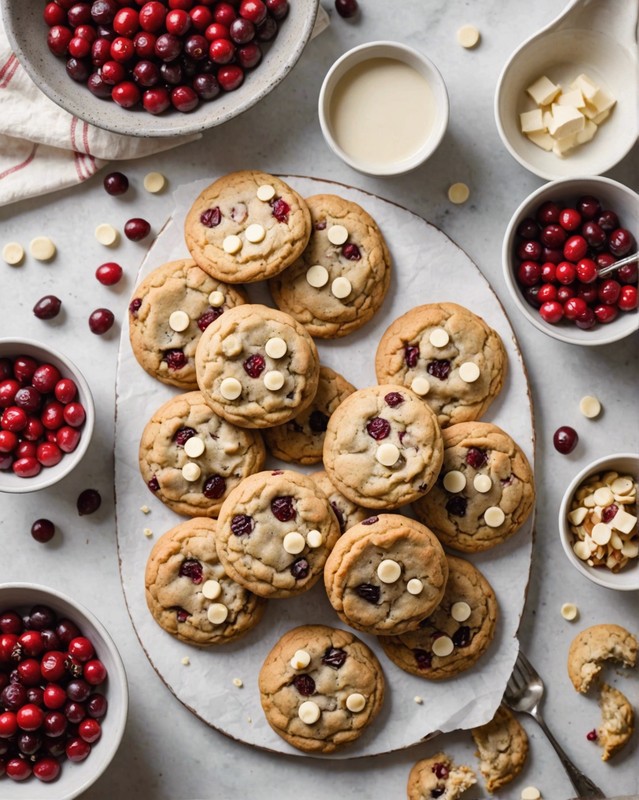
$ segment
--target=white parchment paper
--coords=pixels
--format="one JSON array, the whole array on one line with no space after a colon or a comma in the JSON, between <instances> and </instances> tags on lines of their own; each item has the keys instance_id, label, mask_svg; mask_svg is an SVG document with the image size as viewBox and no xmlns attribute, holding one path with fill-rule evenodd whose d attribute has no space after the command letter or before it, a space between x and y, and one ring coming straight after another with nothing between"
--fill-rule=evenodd
<instances>
[{"instance_id":1,"label":"white parchment paper","mask_svg":"<svg viewBox=\"0 0 639 800\"><path fill-rule=\"evenodd\" d=\"M270 601L263 621L252 632L234 644L204 650L181 643L159 628L146 607L143 576L148 555L158 537L183 519L162 504L146 487L138 470L138 446L142 431L154 410L180 390L159 383L144 372L133 356L125 323L120 346L117 387L116 451L117 534L124 593L134 627L152 665L179 700L208 724L240 741L280 752L301 755L271 730L262 713L256 679L264 658L281 635L296 625L319 623L345 628L330 606L321 581L309 592L296 598ZM508 376L501 394L484 417L509 432L533 462L533 431L531 407L525 370L508 319L491 287L470 258L439 230L400 206L353 188L309 178L283 176L303 197L318 193L335 193L359 203L376 219L388 243L393 258L393 279L383 307L363 329L338 341L316 340L322 362L338 371L359 388L375 384L374 355L380 337L392 320L418 304L442 301L458 302L484 318L502 336L508 355ZM489 720L498 706L517 655L516 633L524 604L532 551L532 523L532 519L509 541L488 552L467 557L480 568L495 589L501 612L493 645L473 669L445 682L431 682L405 673L388 660L375 638L358 633L377 653L387 679L387 696L380 717L356 743L328 758L368 756L404 748L434 734L479 725ZM174 214L152 246L140 270L139 279L166 261L189 256L183 238L183 220L197 194L211 182L211 178L178 188ZM247 287L252 301L273 305L265 285L255 284ZM152 539L142 534L145 526L154 530ZM153 510L147 516L140 511L145 503ZM234 687L233 678L241 678L244 688ZM190 666L182 665L184 655L190 658ZM268 467L280 463L271 458Z\"/></svg>"}]
</instances>

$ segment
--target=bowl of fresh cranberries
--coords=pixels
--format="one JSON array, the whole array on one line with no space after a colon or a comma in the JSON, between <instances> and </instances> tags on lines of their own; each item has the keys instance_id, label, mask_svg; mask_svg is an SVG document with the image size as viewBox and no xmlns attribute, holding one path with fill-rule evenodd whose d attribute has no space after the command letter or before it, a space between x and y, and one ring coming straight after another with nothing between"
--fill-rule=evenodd
<instances>
[{"instance_id":1,"label":"bowl of fresh cranberries","mask_svg":"<svg viewBox=\"0 0 639 800\"><path fill-rule=\"evenodd\" d=\"M87 450L92 436L95 416L93 399L87 382L78 368L61 353L34 341L10 339L0 339L0 492L23 493L44 489L56 483L68 474L80 462Z\"/></svg>"},{"instance_id":2,"label":"bowl of fresh cranberries","mask_svg":"<svg viewBox=\"0 0 639 800\"><path fill-rule=\"evenodd\" d=\"M199 132L230 120L266 96L293 68L311 35L320 0L101 0L81 2L74 0L2 0L6 30L13 50L33 81L56 103L74 115L104 129L133 136L173 136Z\"/></svg>"},{"instance_id":3,"label":"bowl of fresh cranberries","mask_svg":"<svg viewBox=\"0 0 639 800\"><path fill-rule=\"evenodd\" d=\"M503 242L502 258L505 281L517 306L525 318L541 331L563 342L580 345L604 345L620 340L639 329L639 315L637 311L638 263L632 257L637 253L639 230L639 195L621 183L604 177L584 177L553 181L538 189L523 201L510 220Z\"/></svg>"},{"instance_id":4,"label":"bowl of fresh cranberries","mask_svg":"<svg viewBox=\"0 0 639 800\"><path fill-rule=\"evenodd\" d=\"M6 800L67 800L83 793L104 771L116 753L125 729L128 705L128 687L122 660L109 634L89 610L57 591L33 584L5 584L0 589L0 796Z\"/></svg>"}]
</instances>

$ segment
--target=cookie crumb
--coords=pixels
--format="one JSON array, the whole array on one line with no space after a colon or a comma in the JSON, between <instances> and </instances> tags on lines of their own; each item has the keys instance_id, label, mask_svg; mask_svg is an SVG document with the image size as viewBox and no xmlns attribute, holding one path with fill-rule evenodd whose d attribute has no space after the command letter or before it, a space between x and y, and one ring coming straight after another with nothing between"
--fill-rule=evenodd
<instances>
[{"instance_id":1,"label":"cookie crumb","mask_svg":"<svg viewBox=\"0 0 639 800\"><path fill-rule=\"evenodd\" d=\"M250 724L252 724L253 720L252 721L252 717L248 716L247 718L247 722Z\"/></svg>"},{"instance_id":2,"label":"cookie crumb","mask_svg":"<svg viewBox=\"0 0 639 800\"><path fill-rule=\"evenodd\" d=\"M540 792L536 787L532 786L528 786L523 789L521 793L521 800L539 800L542 796Z\"/></svg>"},{"instance_id":3,"label":"cookie crumb","mask_svg":"<svg viewBox=\"0 0 639 800\"><path fill-rule=\"evenodd\" d=\"M182 665L187 666L191 664L190 659L188 656L184 656L181 660Z\"/></svg>"},{"instance_id":4,"label":"cookie crumb","mask_svg":"<svg viewBox=\"0 0 639 800\"><path fill-rule=\"evenodd\" d=\"M420 696L415 696L414 698L414 702L419 705L423 704L423 698Z\"/></svg>"},{"instance_id":5,"label":"cookie crumb","mask_svg":"<svg viewBox=\"0 0 639 800\"><path fill-rule=\"evenodd\" d=\"M151 510L147 505L144 505L140 507L140 511L145 514L146 514L150 513L150 509Z\"/></svg>"},{"instance_id":6,"label":"cookie crumb","mask_svg":"<svg viewBox=\"0 0 639 800\"><path fill-rule=\"evenodd\" d=\"M234 686L238 688L242 688L244 686L243 682L239 677L238 679L237 677L232 679L232 682Z\"/></svg>"},{"instance_id":7,"label":"cookie crumb","mask_svg":"<svg viewBox=\"0 0 639 800\"><path fill-rule=\"evenodd\" d=\"M149 537L153 536L153 532L151 528L145 527L143 530L144 535L148 538Z\"/></svg>"},{"instance_id":8,"label":"cookie crumb","mask_svg":"<svg viewBox=\"0 0 639 800\"><path fill-rule=\"evenodd\" d=\"M576 605L572 603L564 603L561 607L561 613L562 617L568 621L572 621L576 620L579 614L578 609Z\"/></svg>"}]
</instances>

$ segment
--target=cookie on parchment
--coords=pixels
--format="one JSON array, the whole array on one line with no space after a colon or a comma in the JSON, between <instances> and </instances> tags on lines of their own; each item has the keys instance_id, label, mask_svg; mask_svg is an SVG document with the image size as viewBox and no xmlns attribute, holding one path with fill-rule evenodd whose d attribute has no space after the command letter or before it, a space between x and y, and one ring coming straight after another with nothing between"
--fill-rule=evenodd
<instances>
[{"instance_id":1,"label":"cookie on parchment","mask_svg":"<svg viewBox=\"0 0 639 800\"><path fill-rule=\"evenodd\" d=\"M283 312L258 304L244 304L228 311L211 324L202 335L196 351L196 371L198 384L208 403L218 414L236 425L251 428L264 428L282 424L303 412L312 402L316 394L319 378L319 360L316 347L312 339L302 326Z\"/></svg>"},{"instance_id":2,"label":"cookie on parchment","mask_svg":"<svg viewBox=\"0 0 639 800\"><path fill-rule=\"evenodd\" d=\"M464 765L455 765L450 757L445 752L439 752L431 757L418 761L412 768L409 775L407 787L407 800L431 800L438 797L444 800L457 800L462 793L477 782L475 774L470 768Z\"/></svg>"},{"instance_id":3,"label":"cookie on parchment","mask_svg":"<svg viewBox=\"0 0 639 800\"><path fill-rule=\"evenodd\" d=\"M371 517L352 527L339 538L327 560L324 572L324 580L328 598L339 617L349 626L368 633L380 635L393 635L416 629L422 620L430 614L442 600L448 575L448 564L442 548L435 536L424 526L414 520L398 514L382 514Z\"/></svg>"},{"instance_id":4,"label":"cookie on parchment","mask_svg":"<svg viewBox=\"0 0 639 800\"><path fill-rule=\"evenodd\" d=\"M480 418L502 389L508 361L500 336L478 316L467 309L454 303L438 303L416 307L394 321L383 335L377 349L375 365L378 382L402 384L413 389L436 412L441 427Z\"/></svg>"},{"instance_id":5,"label":"cookie on parchment","mask_svg":"<svg viewBox=\"0 0 639 800\"><path fill-rule=\"evenodd\" d=\"M600 624L589 627L577 634L570 645L568 656L568 674L575 689L581 693L586 693L602 669L604 661L611 660L619 662L627 667L635 667L637 660L638 642L634 635L621 626L613 624Z\"/></svg>"},{"instance_id":6,"label":"cookie on parchment","mask_svg":"<svg viewBox=\"0 0 639 800\"><path fill-rule=\"evenodd\" d=\"M439 478L428 494L414 502L413 507L418 518L435 532L444 545L463 552L479 552L500 544L520 529L532 511L535 498L534 475L525 454L508 434L493 424L474 421L451 426L442 430L444 445L444 461Z\"/></svg>"},{"instance_id":7,"label":"cookie on parchment","mask_svg":"<svg viewBox=\"0 0 639 800\"><path fill-rule=\"evenodd\" d=\"M600 698L600 705L602 713L602 721L598 731L598 740L603 749L602 760L607 761L626 745L634 731L634 710L632 705L620 690L603 683Z\"/></svg>"},{"instance_id":8,"label":"cookie on parchment","mask_svg":"<svg viewBox=\"0 0 639 800\"><path fill-rule=\"evenodd\" d=\"M241 287L224 284L210 276L188 258L164 264L151 272L135 289L129 308L130 339L134 355L145 371L162 382L188 390L197 388L195 369L195 352L202 332L226 310L248 301Z\"/></svg>"},{"instance_id":9,"label":"cookie on parchment","mask_svg":"<svg viewBox=\"0 0 639 800\"><path fill-rule=\"evenodd\" d=\"M237 427L215 414L200 392L189 392L172 398L158 409L144 428L139 449L139 464L143 479L155 496L179 514L195 517L201 516L216 517L228 493L246 476L261 469L266 455L262 438L258 432Z\"/></svg>"},{"instance_id":10,"label":"cookie on parchment","mask_svg":"<svg viewBox=\"0 0 639 800\"><path fill-rule=\"evenodd\" d=\"M335 338L344 336L364 326L381 306L390 284L391 270L390 253L379 228L371 216L357 204L335 195L323 194L306 198L312 220L312 231L308 245L299 259L289 268L272 279L269 284L272 295L278 307L301 322L315 338Z\"/></svg>"},{"instance_id":11,"label":"cookie on parchment","mask_svg":"<svg viewBox=\"0 0 639 800\"><path fill-rule=\"evenodd\" d=\"M371 516L373 512L369 509L362 508L349 500L334 487L325 471L313 473L309 476L327 497L339 523L340 532L343 533L351 527L356 524Z\"/></svg>"},{"instance_id":12,"label":"cookie on parchment","mask_svg":"<svg viewBox=\"0 0 639 800\"><path fill-rule=\"evenodd\" d=\"M216 521L206 518L196 518L181 523L163 535L155 544L148 558L145 574L145 589L147 605L157 623L166 631L186 643L201 646L220 645L236 639L253 628L262 618L266 602L229 579L218 559L215 546Z\"/></svg>"},{"instance_id":13,"label":"cookie on parchment","mask_svg":"<svg viewBox=\"0 0 639 800\"><path fill-rule=\"evenodd\" d=\"M274 731L293 746L303 751L329 753L357 739L374 720L381 708L384 697L384 677L380 664L372 651L350 632L321 625L303 625L283 635L266 658L259 674L259 687L262 706L267 720Z\"/></svg>"},{"instance_id":14,"label":"cookie on parchment","mask_svg":"<svg viewBox=\"0 0 639 800\"><path fill-rule=\"evenodd\" d=\"M230 577L254 593L264 597L290 597L310 589L322 575L325 562L339 535L339 526L327 498L307 475L287 470L262 471L247 478L229 494L220 512L216 545L219 557Z\"/></svg>"},{"instance_id":15,"label":"cookie on parchment","mask_svg":"<svg viewBox=\"0 0 639 800\"><path fill-rule=\"evenodd\" d=\"M512 713L505 706L500 706L492 720L485 725L472 729L471 733L478 750L477 754L480 759L480 769L488 791L492 793L515 779L524 766L528 753L528 738L526 732Z\"/></svg>"},{"instance_id":16,"label":"cookie on parchment","mask_svg":"<svg viewBox=\"0 0 639 800\"><path fill-rule=\"evenodd\" d=\"M359 390L347 397L334 412L329 421L324 444L324 465L331 481L337 489L353 502L372 509L392 510L412 501L429 491L438 476L443 457L443 441L435 414L411 391L399 385L382 385Z\"/></svg>"},{"instance_id":17,"label":"cookie on parchment","mask_svg":"<svg viewBox=\"0 0 639 800\"><path fill-rule=\"evenodd\" d=\"M311 232L311 218L307 205L300 195L279 178L256 170L247 170L224 175L200 193L185 219L185 240L192 257L201 268L219 280L231 283L253 282L266 279L280 272L293 263L304 251Z\"/></svg>"},{"instance_id":18,"label":"cookie on parchment","mask_svg":"<svg viewBox=\"0 0 639 800\"><path fill-rule=\"evenodd\" d=\"M431 680L439 680L453 677L472 667L490 646L494 636L498 611L497 601L491 586L478 569L469 562L457 557L448 556L448 578L443 598L435 610L427 617L421 621L418 628L398 636L380 636L379 640L387 656L399 667L409 673Z\"/></svg>"},{"instance_id":19,"label":"cookie on parchment","mask_svg":"<svg viewBox=\"0 0 639 800\"><path fill-rule=\"evenodd\" d=\"M355 387L338 373L326 366L320 366L318 388L314 399L304 412L283 425L265 429L263 434L267 447L272 455L287 462L294 462L307 465L317 463L322 460L325 433L330 416L343 400L355 391Z\"/></svg>"}]
</instances>

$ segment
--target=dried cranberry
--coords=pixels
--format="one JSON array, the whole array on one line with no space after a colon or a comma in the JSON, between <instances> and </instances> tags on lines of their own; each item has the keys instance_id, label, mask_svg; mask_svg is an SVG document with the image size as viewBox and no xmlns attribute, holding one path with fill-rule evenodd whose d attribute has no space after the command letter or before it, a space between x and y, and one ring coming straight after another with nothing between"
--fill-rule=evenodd
<instances>
[{"instance_id":1,"label":"dried cranberry","mask_svg":"<svg viewBox=\"0 0 639 800\"><path fill-rule=\"evenodd\" d=\"M293 679L293 684L299 693L303 696L309 697L314 693L316 688L314 679L309 674L302 674L300 675L296 675Z\"/></svg>"},{"instance_id":2,"label":"dried cranberry","mask_svg":"<svg viewBox=\"0 0 639 800\"><path fill-rule=\"evenodd\" d=\"M470 447L467 452L466 457L466 463L475 469L479 469L487 463L488 459L488 454L487 452L476 447Z\"/></svg>"},{"instance_id":3,"label":"dried cranberry","mask_svg":"<svg viewBox=\"0 0 639 800\"><path fill-rule=\"evenodd\" d=\"M182 563L179 569L179 575L183 577L188 577L195 585L202 583L203 577L203 569L201 563L195 559L190 559L186 558Z\"/></svg>"},{"instance_id":4,"label":"dried cranberry","mask_svg":"<svg viewBox=\"0 0 639 800\"><path fill-rule=\"evenodd\" d=\"M163 359L167 364L168 368L175 371L183 368L187 364L187 359L183 351L179 349L172 349L165 352Z\"/></svg>"},{"instance_id":5,"label":"dried cranberry","mask_svg":"<svg viewBox=\"0 0 639 800\"><path fill-rule=\"evenodd\" d=\"M301 557L294 562L293 563L290 568L290 572L296 580L300 580L306 578L310 571L310 567L309 563L306 558Z\"/></svg>"},{"instance_id":6,"label":"dried cranberry","mask_svg":"<svg viewBox=\"0 0 639 800\"><path fill-rule=\"evenodd\" d=\"M366 525L371 525L377 522L379 518L376 516L372 516L363 520L361 524Z\"/></svg>"},{"instance_id":7,"label":"dried cranberry","mask_svg":"<svg viewBox=\"0 0 639 800\"><path fill-rule=\"evenodd\" d=\"M330 501L331 508L332 508L338 521L341 534L345 531L346 523L342 512L334 501Z\"/></svg>"},{"instance_id":8,"label":"dried cranberry","mask_svg":"<svg viewBox=\"0 0 639 800\"><path fill-rule=\"evenodd\" d=\"M432 665L432 658L431 654L424 650L420 649L414 649L413 652L416 662L418 668L423 670L430 669Z\"/></svg>"},{"instance_id":9,"label":"dried cranberry","mask_svg":"<svg viewBox=\"0 0 639 800\"><path fill-rule=\"evenodd\" d=\"M386 395L385 395L384 399L388 405L394 408L398 406L404 402L404 397L400 393L392 392Z\"/></svg>"},{"instance_id":10,"label":"dried cranberry","mask_svg":"<svg viewBox=\"0 0 639 800\"><path fill-rule=\"evenodd\" d=\"M186 622L190 614L184 609L180 607L175 607L178 622Z\"/></svg>"},{"instance_id":11,"label":"dried cranberry","mask_svg":"<svg viewBox=\"0 0 639 800\"><path fill-rule=\"evenodd\" d=\"M361 259L361 253L357 245L350 243L345 243L342 248L342 253L343 257L347 259L352 261L356 261Z\"/></svg>"},{"instance_id":12,"label":"dried cranberry","mask_svg":"<svg viewBox=\"0 0 639 800\"><path fill-rule=\"evenodd\" d=\"M186 442L192 437L196 435L196 431L192 428L188 427L184 427L179 429L174 436L174 439L177 446L183 447Z\"/></svg>"},{"instance_id":13,"label":"dried cranberry","mask_svg":"<svg viewBox=\"0 0 639 800\"><path fill-rule=\"evenodd\" d=\"M255 525L253 518L250 516L241 514L233 515L231 522L231 531L236 536L250 535L254 529Z\"/></svg>"},{"instance_id":14,"label":"dried cranberry","mask_svg":"<svg viewBox=\"0 0 639 800\"><path fill-rule=\"evenodd\" d=\"M445 780L449 775L449 769L444 763L440 762L436 762L432 767L432 771L438 779Z\"/></svg>"},{"instance_id":15,"label":"dried cranberry","mask_svg":"<svg viewBox=\"0 0 639 800\"><path fill-rule=\"evenodd\" d=\"M326 650L322 659L323 664L337 670L343 666L347 657L346 651L340 648L328 647Z\"/></svg>"},{"instance_id":16,"label":"dried cranberry","mask_svg":"<svg viewBox=\"0 0 639 800\"><path fill-rule=\"evenodd\" d=\"M368 435L377 441L387 438L389 436L391 429L390 423L386 420L379 417L375 417L367 423L366 428Z\"/></svg>"},{"instance_id":17,"label":"dried cranberry","mask_svg":"<svg viewBox=\"0 0 639 800\"><path fill-rule=\"evenodd\" d=\"M440 380L446 380L449 374L451 365L449 360L437 360L437 359L428 363L426 368L428 373L434 377L438 378Z\"/></svg>"},{"instance_id":18,"label":"dried cranberry","mask_svg":"<svg viewBox=\"0 0 639 800\"><path fill-rule=\"evenodd\" d=\"M208 308L199 318L197 321L197 325L202 332L223 313L223 308Z\"/></svg>"},{"instance_id":19,"label":"dried cranberry","mask_svg":"<svg viewBox=\"0 0 639 800\"><path fill-rule=\"evenodd\" d=\"M160 488L158 480L156 476L154 476L148 481L147 485L150 490L154 492L157 492Z\"/></svg>"},{"instance_id":20,"label":"dried cranberry","mask_svg":"<svg viewBox=\"0 0 639 800\"><path fill-rule=\"evenodd\" d=\"M218 475L213 475L206 478L203 488L203 493L206 498L211 499L218 499L222 497L226 490L226 482L224 478Z\"/></svg>"},{"instance_id":21,"label":"dried cranberry","mask_svg":"<svg viewBox=\"0 0 639 800\"><path fill-rule=\"evenodd\" d=\"M446 509L449 514L460 517L464 517L466 513L467 503L466 497L458 496L453 496L448 501L446 505Z\"/></svg>"},{"instance_id":22,"label":"dried cranberry","mask_svg":"<svg viewBox=\"0 0 639 800\"><path fill-rule=\"evenodd\" d=\"M140 298L134 298L131 302L129 306L129 312L135 316L141 307L142 301Z\"/></svg>"},{"instance_id":23,"label":"dried cranberry","mask_svg":"<svg viewBox=\"0 0 639 800\"><path fill-rule=\"evenodd\" d=\"M273 216L281 223L288 223L288 215L290 211L289 205L282 198L278 198L271 202Z\"/></svg>"},{"instance_id":24,"label":"dried cranberry","mask_svg":"<svg viewBox=\"0 0 639 800\"><path fill-rule=\"evenodd\" d=\"M293 497L289 496L281 496L273 499L271 503L271 510L275 517L281 522L285 522L294 519L295 515L295 509L293 503Z\"/></svg>"},{"instance_id":25,"label":"dried cranberry","mask_svg":"<svg viewBox=\"0 0 639 800\"><path fill-rule=\"evenodd\" d=\"M313 433L319 434L326 431L329 419L327 415L317 409L311 412L309 419L309 425Z\"/></svg>"},{"instance_id":26,"label":"dried cranberry","mask_svg":"<svg viewBox=\"0 0 639 800\"><path fill-rule=\"evenodd\" d=\"M243 367L246 373L252 378L258 378L265 368L265 360L263 356L259 354L253 354L243 362Z\"/></svg>"},{"instance_id":27,"label":"dried cranberry","mask_svg":"<svg viewBox=\"0 0 639 800\"><path fill-rule=\"evenodd\" d=\"M587 740L592 741L597 741L598 737L598 734L596 729L592 729L594 730L589 731L586 735Z\"/></svg>"},{"instance_id":28,"label":"dried cranberry","mask_svg":"<svg viewBox=\"0 0 639 800\"><path fill-rule=\"evenodd\" d=\"M380 597L380 587L371 584L363 583L356 587L355 591L359 597L374 605L378 604Z\"/></svg>"},{"instance_id":29,"label":"dried cranberry","mask_svg":"<svg viewBox=\"0 0 639 800\"><path fill-rule=\"evenodd\" d=\"M222 216L221 213L220 208L216 206L216 207L205 210L200 216L200 220L201 224L209 228L213 228L220 224Z\"/></svg>"},{"instance_id":30,"label":"dried cranberry","mask_svg":"<svg viewBox=\"0 0 639 800\"><path fill-rule=\"evenodd\" d=\"M405 345L405 362L408 368L412 368L416 367L418 361L419 355L419 345Z\"/></svg>"},{"instance_id":31,"label":"dried cranberry","mask_svg":"<svg viewBox=\"0 0 639 800\"><path fill-rule=\"evenodd\" d=\"M456 647L467 647L470 643L471 639L471 635L469 626L460 626L457 630L452 637L452 641Z\"/></svg>"},{"instance_id":32,"label":"dried cranberry","mask_svg":"<svg viewBox=\"0 0 639 800\"><path fill-rule=\"evenodd\" d=\"M603 509L602 514L602 521L605 523L609 523L616 515L619 507L615 504L611 504Z\"/></svg>"},{"instance_id":33,"label":"dried cranberry","mask_svg":"<svg viewBox=\"0 0 639 800\"><path fill-rule=\"evenodd\" d=\"M320 231L326 229L326 219L316 221L314 226L316 230Z\"/></svg>"},{"instance_id":34,"label":"dried cranberry","mask_svg":"<svg viewBox=\"0 0 639 800\"><path fill-rule=\"evenodd\" d=\"M442 796L446 790L445 786L440 788L435 788L431 790L430 797L434 799L433 800Z\"/></svg>"}]
</instances>

